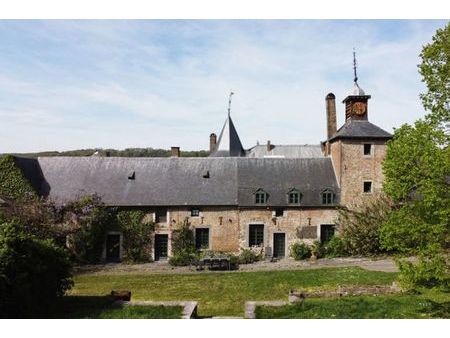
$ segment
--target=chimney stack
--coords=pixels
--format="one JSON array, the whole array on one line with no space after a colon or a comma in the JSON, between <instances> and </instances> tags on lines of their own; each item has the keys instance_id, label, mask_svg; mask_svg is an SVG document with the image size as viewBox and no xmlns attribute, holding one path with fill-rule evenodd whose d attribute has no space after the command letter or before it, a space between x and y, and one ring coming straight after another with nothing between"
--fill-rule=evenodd
<instances>
[{"instance_id":1,"label":"chimney stack","mask_svg":"<svg viewBox=\"0 0 450 338\"><path fill-rule=\"evenodd\" d=\"M329 93L326 97L326 106L327 128L327 139L329 139L335 134L337 129L336 114L336 109L335 96L333 93Z\"/></svg>"},{"instance_id":2,"label":"chimney stack","mask_svg":"<svg viewBox=\"0 0 450 338\"><path fill-rule=\"evenodd\" d=\"M210 136L210 152L211 154L214 150L217 142L217 137L215 133L211 133Z\"/></svg>"},{"instance_id":3,"label":"chimney stack","mask_svg":"<svg viewBox=\"0 0 450 338\"><path fill-rule=\"evenodd\" d=\"M171 157L180 157L180 147L171 147Z\"/></svg>"}]
</instances>

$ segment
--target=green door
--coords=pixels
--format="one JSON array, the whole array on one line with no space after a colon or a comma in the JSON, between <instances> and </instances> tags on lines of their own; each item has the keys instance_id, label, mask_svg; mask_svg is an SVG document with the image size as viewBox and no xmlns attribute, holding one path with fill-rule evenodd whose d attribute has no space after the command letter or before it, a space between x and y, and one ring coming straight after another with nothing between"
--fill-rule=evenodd
<instances>
[{"instance_id":1,"label":"green door","mask_svg":"<svg viewBox=\"0 0 450 338\"><path fill-rule=\"evenodd\" d=\"M166 234L158 234L156 235L155 236L155 261L157 261L161 259L166 259L168 256L168 235Z\"/></svg>"},{"instance_id":2,"label":"green door","mask_svg":"<svg viewBox=\"0 0 450 338\"><path fill-rule=\"evenodd\" d=\"M274 238L273 236L274 241L273 246L273 256L278 258L285 257L285 233L274 233Z\"/></svg>"}]
</instances>

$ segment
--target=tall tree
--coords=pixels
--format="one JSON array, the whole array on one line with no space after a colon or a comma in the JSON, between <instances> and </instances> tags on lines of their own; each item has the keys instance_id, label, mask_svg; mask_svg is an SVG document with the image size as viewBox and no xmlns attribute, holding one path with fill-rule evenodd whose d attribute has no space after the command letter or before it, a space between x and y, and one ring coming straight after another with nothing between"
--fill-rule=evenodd
<instances>
[{"instance_id":1,"label":"tall tree","mask_svg":"<svg viewBox=\"0 0 450 338\"><path fill-rule=\"evenodd\" d=\"M439 123L448 124L450 120L450 21L444 28L438 29L432 39L432 42L424 46L420 55L422 61L419 67L419 71L422 76L423 81L427 87L427 92L420 95L423 105L430 113L427 117L428 120ZM449 127L447 124L447 132Z\"/></svg>"},{"instance_id":2,"label":"tall tree","mask_svg":"<svg viewBox=\"0 0 450 338\"><path fill-rule=\"evenodd\" d=\"M380 237L382 245L389 250L395 250L401 255L415 255L418 259L415 263L399 258L400 277L404 284L415 285L434 285L448 279L448 270L445 251L448 247L450 226L450 196L449 189L450 167L450 153L448 127L449 120L450 74L450 23L445 28L437 30L432 42L424 47L421 54L422 62L419 66L419 70L429 91L421 95L424 107L429 111L424 120L419 120L413 125L406 124L395 131L393 139L388 143L387 153L383 166L385 178L383 189L393 200L395 207L388 216L382 227Z\"/></svg>"}]
</instances>

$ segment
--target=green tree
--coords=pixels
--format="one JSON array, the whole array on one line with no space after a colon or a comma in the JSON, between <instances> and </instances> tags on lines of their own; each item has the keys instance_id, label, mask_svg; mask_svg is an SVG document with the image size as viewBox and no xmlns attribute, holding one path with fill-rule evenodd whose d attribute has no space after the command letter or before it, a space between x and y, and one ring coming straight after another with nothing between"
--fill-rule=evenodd
<instances>
[{"instance_id":1,"label":"green tree","mask_svg":"<svg viewBox=\"0 0 450 338\"><path fill-rule=\"evenodd\" d=\"M383 189L393 200L394 208L388 215L381 229L380 236L381 243L385 249L395 251L399 253L398 264L401 272L400 279L403 284L408 286L421 285L435 285L443 282L447 277L447 270L445 250L448 246L450 219L450 199L448 178L450 174L450 150L447 137L443 129L438 127L434 122L419 120L413 126L405 124L395 131L393 139L388 143L387 153L383 166L385 178ZM418 261L412 262L400 257L415 255Z\"/></svg>"},{"instance_id":2,"label":"green tree","mask_svg":"<svg viewBox=\"0 0 450 338\"><path fill-rule=\"evenodd\" d=\"M448 269L446 251L449 242L450 220L450 197L449 188L450 166L450 154L448 126L449 120L450 74L450 23L442 29L437 30L432 42L424 46L421 54L422 62L419 66L419 70L428 92L421 94L422 102L428 113L423 120L419 120L413 125L406 124L395 131L393 139L388 143L387 153L383 166L385 178L383 189L393 199L394 207L385 220L380 232L380 240L384 248L398 252L399 256L397 260L400 271L400 281L409 286L420 285L436 285L448 280ZM413 261L403 258L407 256L416 256L417 260Z\"/></svg>"},{"instance_id":3,"label":"green tree","mask_svg":"<svg viewBox=\"0 0 450 338\"><path fill-rule=\"evenodd\" d=\"M450 22L443 28L437 30L436 34L432 37L432 42L424 46L420 55L422 62L419 66L419 71L422 76L423 81L427 87L427 92L420 95L424 106L430 113L426 118L431 122L446 125L450 120Z\"/></svg>"}]
</instances>

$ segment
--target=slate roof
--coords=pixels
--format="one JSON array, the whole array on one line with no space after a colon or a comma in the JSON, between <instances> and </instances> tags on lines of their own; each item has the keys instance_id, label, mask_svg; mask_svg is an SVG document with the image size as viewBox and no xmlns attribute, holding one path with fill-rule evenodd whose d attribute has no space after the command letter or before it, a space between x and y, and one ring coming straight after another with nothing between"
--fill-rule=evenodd
<instances>
[{"instance_id":1,"label":"slate roof","mask_svg":"<svg viewBox=\"0 0 450 338\"><path fill-rule=\"evenodd\" d=\"M270 151L267 150L267 145L257 145L247 151L247 158L265 158L269 157L290 158L323 158L324 156L320 145L272 145Z\"/></svg>"},{"instance_id":2,"label":"slate roof","mask_svg":"<svg viewBox=\"0 0 450 338\"><path fill-rule=\"evenodd\" d=\"M208 157L240 157L245 156L245 151L243 147L235 127L230 115L228 115L223 127L219 136L218 141L213 152Z\"/></svg>"},{"instance_id":3,"label":"slate roof","mask_svg":"<svg viewBox=\"0 0 450 338\"><path fill-rule=\"evenodd\" d=\"M388 139L392 138L392 135L379 127L373 124L366 120L353 119L349 118L342 127L338 129L334 136L329 139L329 141L337 139L348 138L369 138L384 139Z\"/></svg>"},{"instance_id":4,"label":"slate roof","mask_svg":"<svg viewBox=\"0 0 450 338\"><path fill-rule=\"evenodd\" d=\"M292 187L298 190L304 195L300 205L309 206L321 206L320 192L328 188L334 190L337 195L335 203L339 203L339 190L330 158L296 159L282 159L270 158L262 159L240 158L139 158L101 157L41 157L37 159L17 162L23 171L30 173L34 170L39 169L34 175L28 175L36 189L41 195L49 197L57 203L64 203L77 198L83 195L97 193L107 205L126 206L255 206L253 193L260 188L269 194L267 206L287 206L287 193Z\"/></svg>"}]
</instances>

